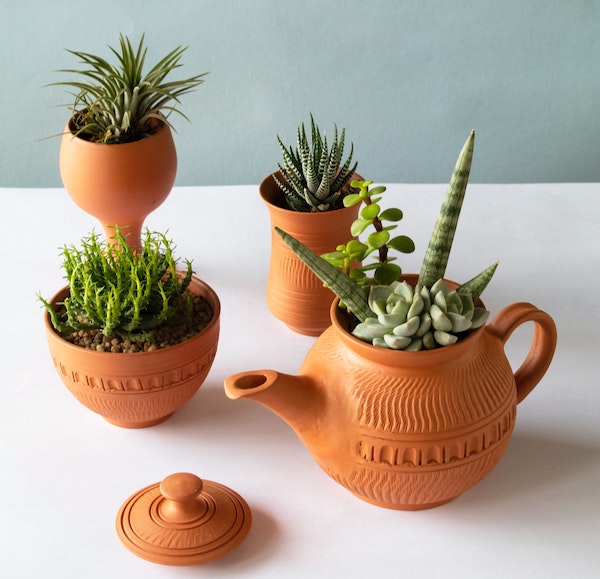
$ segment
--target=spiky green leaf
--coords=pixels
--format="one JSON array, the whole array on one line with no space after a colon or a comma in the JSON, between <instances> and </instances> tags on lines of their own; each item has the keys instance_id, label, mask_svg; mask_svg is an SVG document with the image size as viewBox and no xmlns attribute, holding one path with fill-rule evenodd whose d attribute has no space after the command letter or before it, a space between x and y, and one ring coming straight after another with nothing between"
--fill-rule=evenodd
<instances>
[{"instance_id":1,"label":"spiky green leaf","mask_svg":"<svg viewBox=\"0 0 600 579\"><path fill-rule=\"evenodd\" d=\"M292 250L311 270L319 279L331 289L357 318L362 321L372 315L372 313L368 305L367 299L361 289L345 274L335 267L323 260L309 248L284 231L277 227L274 228L277 233Z\"/></svg>"},{"instance_id":2,"label":"spiky green leaf","mask_svg":"<svg viewBox=\"0 0 600 579\"><path fill-rule=\"evenodd\" d=\"M473 156L474 140L475 134L472 130L459 155L441 208L428 245L421 269L419 281L423 286L430 287L437 280L444 277L447 264L468 181Z\"/></svg>"}]
</instances>

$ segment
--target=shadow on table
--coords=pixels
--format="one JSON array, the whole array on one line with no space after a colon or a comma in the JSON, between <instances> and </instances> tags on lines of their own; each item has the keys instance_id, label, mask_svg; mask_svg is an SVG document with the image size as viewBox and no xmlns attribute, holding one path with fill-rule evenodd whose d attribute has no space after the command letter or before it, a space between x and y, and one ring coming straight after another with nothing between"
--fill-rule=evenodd
<instances>
[{"instance_id":1,"label":"shadow on table","mask_svg":"<svg viewBox=\"0 0 600 579\"><path fill-rule=\"evenodd\" d=\"M547 504L549 500L553 500L553 506L560 506L575 501L582 506L582 495L589 495L585 497L590 505L600 505L600 487L598 480L600 469L600 445L589 442L560 437L560 431L550 433L539 433L515 432L507 449L500 462L484 481L457 499L454 503L460 502L462 509L468 505L479 506L484 502L491 508L496 507L505 508L508 502L521 506L542 503ZM598 506L589 509L590 516L597 516Z\"/></svg>"}]
</instances>

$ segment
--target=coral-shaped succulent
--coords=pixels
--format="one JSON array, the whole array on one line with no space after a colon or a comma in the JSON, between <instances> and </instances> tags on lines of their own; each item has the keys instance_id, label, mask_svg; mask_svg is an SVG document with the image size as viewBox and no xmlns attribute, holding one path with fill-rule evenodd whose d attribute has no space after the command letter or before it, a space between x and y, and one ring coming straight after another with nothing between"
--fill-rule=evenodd
<instances>
[{"instance_id":1,"label":"coral-shaped succulent","mask_svg":"<svg viewBox=\"0 0 600 579\"><path fill-rule=\"evenodd\" d=\"M342 129L338 139L337 125L335 126L333 141L329 149L326 135L321 133L311 114L311 139L310 143L303 123L298 127L296 151L291 146L287 149L278 135L277 139L283 154L283 164L278 165L285 182L275 179L278 185L283 192L288 206L295 211L312 212L333 210L342 207L343 196L349 189L348 185L357 167L357 162L351 168L353 145L345 163L341 166L345 137L345 129Z\"/></svg>"},{"instance_id":2,"label":"coral-shaped succulent","mask_svg":"<svg viewBox=\"0 0 600 579\"><path fill-rule=\"evenodd\" d=\"M352 333L357 337L374 345L398 350L417 351L424 349L430 349L455 343L463 332L480 327L487 320L489 313L486 309L476 306L471 293L464 293L461 289L451 290L441 278L429 288L420 284L413 287L405 281L382 286L375 286L370 289L368 304L376 317L370 317L356 326Z\"/></svg>"},{"instance_id":3,"label":"coral-shaped succulent","mask_svg":"<svg viewBox=\"0 0 600 579\"><path fill-rule=\"evenodd\" d=\"M185 292L191 281L193 272L191 263L187 259L185 269L180 276L177 270L178 260L173 256L173 244L164 234L147 230L140 251L131 250L122 231L116 226L112 244L103 241L94 233L82 240L81 247L67 246L63 248L63 268L69 283L70 294L62 304L64 312L55 310L52 304L38 296L49 312L54 328L62 334L99 329L106 337L118 336L132 341L141 342L151 339L155 330L160 327L174 325L189 320L192 314L192 304L190 296Z\"/></svg>"}]
</instances>

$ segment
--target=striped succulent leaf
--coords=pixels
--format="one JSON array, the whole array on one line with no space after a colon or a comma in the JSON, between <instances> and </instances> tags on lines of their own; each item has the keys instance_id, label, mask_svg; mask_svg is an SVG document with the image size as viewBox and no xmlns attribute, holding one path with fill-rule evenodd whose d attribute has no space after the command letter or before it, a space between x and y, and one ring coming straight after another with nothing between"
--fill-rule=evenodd
<instances>
[{"instance_id":1,"label":"striped succulent leaf","mask_svg":"<svg viewBox=\"0 0 600 579\"><path fill-rule=\"evenodd\" d=\"M291 249L323 283L327 285L357 318L362 321L373 315L364 292L359 286L344 273L323 259L309 248L281 229L275 227L276 232Z\"/></svg>"},{"instance_id":2,"label":"striped succulent leaf","mask_svg":"<svg viewBox=\"0 0 600 579\"><path fill-rule=\"evenodd\" d=\"M428 245L420 273L419 282L422 286L430 287L439 279L444 277L447 264L469 177L473 154L475 132L472 131L461 151L458 158L441 208Z\"/></svg>"},{"instance_id":3,"label":"striped succulent leaf","mask_svg":"<svg viewBox=\"0 0 600 579\"><path fill-rule=\"evenodd\" d=\"M498 261L481 272L475 277L461 285L457 290L458 293L465 294L470 294L473 301L476 302L491 280L498 266Z\"/></svg>"}]
</instances>

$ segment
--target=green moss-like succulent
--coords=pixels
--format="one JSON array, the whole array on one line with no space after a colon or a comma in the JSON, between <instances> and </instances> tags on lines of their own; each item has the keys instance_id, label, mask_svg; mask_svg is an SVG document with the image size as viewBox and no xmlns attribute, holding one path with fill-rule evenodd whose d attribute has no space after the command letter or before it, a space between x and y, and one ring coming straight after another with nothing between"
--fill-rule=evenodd
<instances>
[{"instance_id":1,"label":"green moss-like succulent","mask_svg":"<svg viewBox=\"0 0 600 579\"><path fill-rule=\"evenodd\" d=\"M106 337L116 336L139 342L151 339L155 329L161 326L179 324L191 318L193 304L189 295L185 293L193 274L191 262L187 261L184 274L177 273L177 261L173 255L173 246L164 234L146 231L139 251L129 247L121 230L116 227L113 241L110 245L94 233L82 241L81 247L67 246L63 248L63 268L71 292L58 309L39 295L40 300L50 313L52 324L58 332L65 335L82 330L101 330Z\"/></svg>"},{"instance_id":2,"label":"green moss-like succulent","mask_svg":"<svg viewBox=\"0 0 600 579\"><path fill-rule=\"evenodd\" d=\"M345 137L345 129L338 135L337 125L334 129L334 138L329 149L326 135L322 133L311 114L311 136L310 143L303 123L298 127L296 150L291 145L288 149L277 135L277 139L283 155L283 164L277 164L285 181L274 178L283 192L288 207L295 211L308 212L326 211L341 208L344 195L349 191L349 183L357 167L357 162L351 168L353 144L348 158L341 166Z\"/></svg>"}]
</instances>

